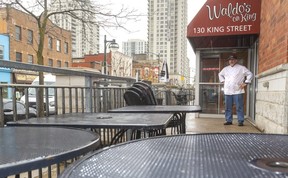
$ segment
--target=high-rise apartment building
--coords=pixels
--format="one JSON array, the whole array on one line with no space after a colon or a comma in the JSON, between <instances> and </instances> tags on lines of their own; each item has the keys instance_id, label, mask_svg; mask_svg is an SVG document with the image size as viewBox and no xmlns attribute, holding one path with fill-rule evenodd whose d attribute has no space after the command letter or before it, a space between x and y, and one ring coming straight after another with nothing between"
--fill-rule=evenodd
<instances>
[{"instance_id":1,"label":"high-rise apartment building","mask_svg":"<svg viewBox=\"0 0 288 178\"><path fill-rule=\"evenodd\" d=\"M89 21L95 21L93 16L87 16L87 12L83 11L74 11L75 16L84 20L80 20L63 13L61 14L52 15L51 19L54 23L60 27L71 31L72 37L72 57L75 58L82 57L89 54L95 54L99 53L99 26L95 24L89 23L84 23L83 21ZM77 2L70 0L65 0L61 1L57 1L50 5L50 11L62 11L65 9L71 9L71 7L75 8L91 10L88 8L92 6L88 5L91 3L90 0L85 1Z\"/></svg>"},{"instance_id":2,"label":"high-rise apartment building","mask_svg":"<svg viewBox=\"0 0 288 178\"><path fill-rule=\"evenodd\" d=\"M169 70L170 82L173 84L177 84L181 85L187 82L183 81L189 79L189 62L187 56L187 40L186 36L187 24L187 0L149 0L148 7L148 46L150 59L154 59L157 60L158 56L155 54L160 54L160 61L166 60L168 65Z\"/></svg>"},{"instance_id":3,"label":"high-rise apartment building","mask_svg":"<svg viewBox=\"0 0 288 178\"><path fill-rule=\"evenodd\" d=\"M123 42L122 45L122 50L125 55L132 56L135 54L145 54L147 51L147 41L142 40L138 39L129 39L127 42Z\"/></svg>"}]
</instances>

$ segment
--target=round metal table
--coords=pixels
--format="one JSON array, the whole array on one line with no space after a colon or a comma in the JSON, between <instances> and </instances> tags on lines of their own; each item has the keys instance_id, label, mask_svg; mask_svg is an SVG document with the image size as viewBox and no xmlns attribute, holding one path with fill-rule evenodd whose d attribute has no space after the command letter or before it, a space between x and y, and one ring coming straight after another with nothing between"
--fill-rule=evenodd
<instances>
[{"instance_id":1,"label":"round metal table","mask_svg":"<svg viewBox=\"0 0 288 178\"><path fill-rule=\"evenodd\" d=\"M77 129L46 127L5 127L0 129L0 177L6 177L10 175L16 175L23 172L27 172L62 162L85 154L96 149L99 145L99 136L93 132Z\"/></svg>"},{"instance_id":2,"label":"round metal table","mask_svg":"<svg viewBox=\"0 0 288 178\"><path fill-rule=\"evenodd\" d=\"M145 178L150 177L165 178L170 177L185 178L189 178L193 177L200 178L218 177L225 178L239 177L244 178L257 177L261 178L284 177L288 177L288 135L262 134L228 133L221 133L217 134L212 134L176 135L172 136L156 137L128 142L100 150L92 154L86 156L66 169L60 176L62 178L98 177L121 178Z\"/></svg>"}]
</instances>

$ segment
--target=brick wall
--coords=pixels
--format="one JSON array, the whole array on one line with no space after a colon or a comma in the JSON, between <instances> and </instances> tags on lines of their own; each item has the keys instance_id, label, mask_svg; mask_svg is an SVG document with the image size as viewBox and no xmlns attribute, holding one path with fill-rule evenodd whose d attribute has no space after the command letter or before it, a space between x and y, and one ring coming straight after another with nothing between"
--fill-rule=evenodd
<instances>
[{"instance_id":1,"label":"brick wall","mask_svg":"<svg viewBox=\"0 0 288 178\"><path fill-rule=\"evenodd\" d=\"M266 133L271 133L288 134L288 69L288 20L288 0L261 0L261 20L259 44L259 71L256 97L255 124Z\"/></svg>"},{"instance_id":2,"label":"brick wall","mask_svg":"<svg viewBox=\"0 0 288 178\"><path fill-rule=\"evenodd\" d=\"M29 55L33 55L34 64L37 64L37 56L36 51L38 47L38 37L39 39L38 32L39 32L36 20L29 15L21 11L11 8L8 9L4 8L0 9L1 24L0 33L5 33L9 34L10 38L10 60L15 61L16 59L16 52L22 53L22 62L26 63ZM61 66L63 67L65 62L68 62L68 66L71 66L72 55L71 44L71 32L62 29L54 25L48 20L47 30L47 34L45 36L43 55L44 59L44 65L48 66L48 59L53 59L53 67L57 67L57 61L61 61ZM19 26L21 29L21 40L15 39L15 26ZM33 43L31 44L28 43L28 30L33 31ZM48 49L48 36L51 36L53 39L53 49ZM56 43L57 39L61 41L61 51L56 51ZM64 53L64 42L68 43L68 53Z\"/></svg>"},{"instance_id":3,"label":"brick wall","mask_svg":"<svg viewBox=\"0 0 288 178\"><path fill-rule=\"evenodd\" d=\"M263 72L274 67L288 62L288 29L288 0L261 0L261 17L259 50L259 73Z\"/></svg>"}]
</instances>

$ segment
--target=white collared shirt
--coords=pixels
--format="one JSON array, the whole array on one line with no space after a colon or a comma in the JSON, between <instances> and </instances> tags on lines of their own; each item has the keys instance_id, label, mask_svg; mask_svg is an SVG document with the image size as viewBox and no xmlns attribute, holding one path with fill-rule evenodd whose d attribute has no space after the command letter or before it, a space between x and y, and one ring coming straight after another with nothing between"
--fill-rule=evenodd
<instances>
[{"instance_id":1,"label":"white collared shirt","mask_svg":"<svg viewBox=\"0 0 288 178\"><path fill-rule=\"evenodd\" d=\"M252 72L248 70L245 66L240 65L236 63L234 66L230 66L230 65L223 68L219 74L219 80L221 83L224 82L224 94L227 95L231 95L240 94L245 92L244 89L242 89L240 88L241 84L246 83L251 83L252 78L253 76ZM246 81L245 79L246 76Z\"/></svg>"}]
</instances>

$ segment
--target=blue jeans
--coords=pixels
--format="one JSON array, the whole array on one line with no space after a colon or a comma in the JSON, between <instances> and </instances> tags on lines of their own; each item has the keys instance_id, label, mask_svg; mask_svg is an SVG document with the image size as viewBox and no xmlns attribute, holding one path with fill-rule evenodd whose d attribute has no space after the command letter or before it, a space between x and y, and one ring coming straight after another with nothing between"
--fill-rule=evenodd
<instances>
[{"instance_id":1,"label":"blue jeans","mask_svg":"<svg viewBox=\"0 0 288 178\"><path fill-rule=\"evenodd\" d=\"M225 95L225 106L226 104L225 111L225 117L227 122L232 122L233 118L233 103L237 104L236 105L236 109L237 113L238 123L243 123L244 121L244 94L239 94L235 95Z\"/></svg>"}]
</instances>

